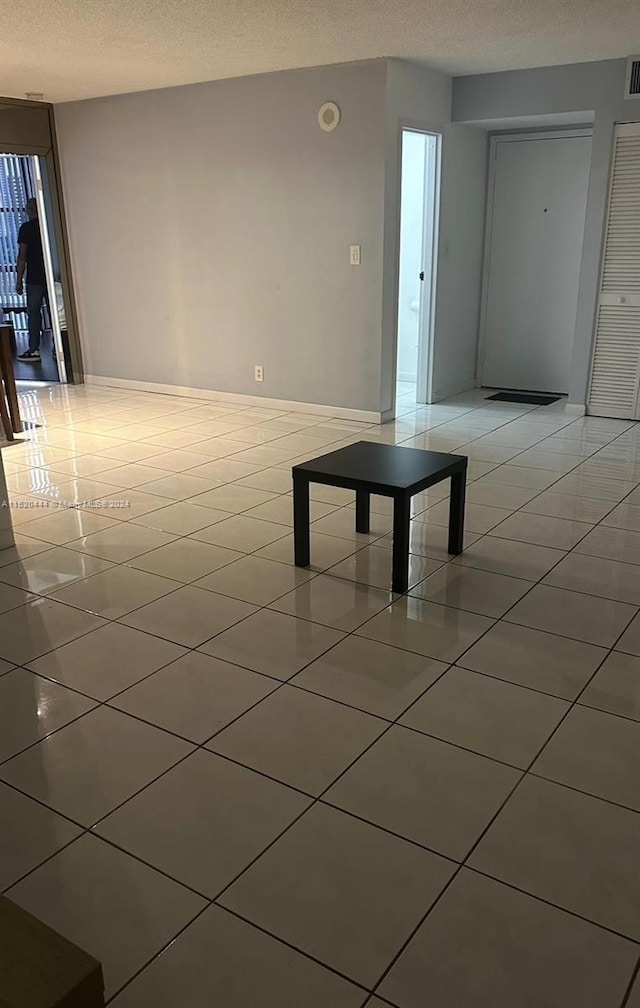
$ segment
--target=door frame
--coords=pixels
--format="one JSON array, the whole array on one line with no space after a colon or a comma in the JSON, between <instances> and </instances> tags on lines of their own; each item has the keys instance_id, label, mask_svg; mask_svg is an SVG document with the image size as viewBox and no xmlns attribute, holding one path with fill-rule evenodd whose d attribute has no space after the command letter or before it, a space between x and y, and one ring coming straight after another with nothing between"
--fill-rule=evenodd
<instances>
[{"instance_id":1,"label":"door frame","mask_svg":"<svg viewBox=\"0 0 640 1008\"><path fill-rule=\"evenodd\" d=\"M493 232L498 144L515 142L589 137L593 137L593 128L589 126L564 129L555 129L489 134L489 162L482 272L481 294L476 366L476 388L482 388L487 334L487 314Z\"/></svg>"},{"instance_id":2,"label":"door frame","mask_svg":"<svg viewBox=\"0 0 640 1008\"><path fill-rule=\"evenodd\" d=\"M61 384L67 384L67 365L71 363L65 360L65 349L62 341L56 294L55 280L51 249L50 231L54 228L54 221L48 217L44 191L44 181L42 171L41 158L36 155L30 155L33 159L33 172L35 184L35 198L37 204L45 272L46 284L48 292L48 301L49 317L51 324L52 338L56 356L55 362Z\"/></svg>"},{"instance_id":3,"label":"door frame","mask_svg":"<svg viewBox=\"0 0 640 1008\"><path fill-rule=\"evenodd\" d=\"M402 122L400 126L400 156L398 222L401 218L402 192L403 137L405 133L419 134L435 140L435 156L433 160L433 226L429 243L427 232L428 219L426 198L423 204L422 237L422 254L424 258L427 247L431 246L431 264L430 277L421 283L420 294L416 397L418 403L432 402L435 323L441 188L442 148L443 133ZM396 266L395 318L394 329L395 344L394 363L394 413L397 386L399 331L399 286L401 247L401 231L398 223L398 248ZM427 161L425 156L425 173L424 177L425 195L430 184L426 169ZM429 295L429 311L427 320L425 309L427 291Z\"/></svg>"},{"instance_id":4,"label":"door frame","mask_svg":"<svg viewBox=\"0 0 640 1008\"><path fill-rule=\"evenodd\" d=\"M65 359L67 384L84 384L84 369L69 245L67 221L62 190L60 164L54 116L54 106L48 103L0 97L0 109L14 109L19 118L19 126L14 126L15 134L4 137L0 122L0 150L10 154L36 156L45 164L52 209L51 224L55 233L64 298L69 350L69 359ZM40 114L35 121L32 117L41 112L47 113L45 125Z\"/></svg>"},{"instance_id":5,"label":"door frame","mask_svg":"<svg viewBox=\"0 0 640 1008\"><path fill-rule=\"evenodd\" d=\"M419 329L417 364L416 401L421 404L432 402L433 377L436 293L437 289L438 249L440 205L441 165L442 135L426 132L425 135L435 141L434 159L427 158L425 150L425 196L423 204L422 239L422 254L424 259L428 250L430 265L429 276L422 281L420 290ZM433 221L429 221L430 211L426 195L433 193L432 215ZM424 308L428 298L428 313ZM434 174L430 178L430 169Z\"/></svg>"}]
</instances>

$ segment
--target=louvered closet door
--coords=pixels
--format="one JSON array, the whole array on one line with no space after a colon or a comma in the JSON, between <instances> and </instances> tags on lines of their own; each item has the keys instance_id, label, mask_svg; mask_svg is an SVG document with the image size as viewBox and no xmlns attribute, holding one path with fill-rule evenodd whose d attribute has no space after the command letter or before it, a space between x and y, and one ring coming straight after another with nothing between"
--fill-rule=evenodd
<instances>
[{"instance_id":1,"label":"louvered closet door","mask_svg":"<svg viewBox=\"0 0 640 1008\"><path fill-rule=\"evenodd\" d=\"M640 123L618 126L616 133L611 192L596 331L589 399L589 413L596 415L640 420Z\"/></svg>"}]
</instances>

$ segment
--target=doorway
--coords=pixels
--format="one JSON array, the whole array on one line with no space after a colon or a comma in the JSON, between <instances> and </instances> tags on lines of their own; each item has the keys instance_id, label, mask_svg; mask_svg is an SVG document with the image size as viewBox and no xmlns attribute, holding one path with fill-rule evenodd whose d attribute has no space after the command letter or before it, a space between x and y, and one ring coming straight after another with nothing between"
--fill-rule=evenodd
<instances>
[{"instance_id":1,"label":"doorway","mask_svg":"<svg viewBox=\"0 0 640 1008\"><path fill-rule=\"evenodd\" d=\"M12 324L14 333L14 373L17 381L42 381L51 382L66 381L65 346L66 326L59 257L52 220L51 203L45 162L35 155L0 153L0 320ZM21 225L28 219L25 210L28 200L35 200L44 262L46 293L40 311L40 360L24 362L18 358L27 348L29 323L26 293L16 293L18 240Z\"/></svg>"},{"instance_id":2,"label":"doorway","mask_svg":"<svg viewBox=\"0 0 640 1008\"><path fill-rule=\"evenodd\" d=\"M479 344L479 374L483 387L563 394L568 392L575 329L591 150L591 134L583 130L555 134L517 135L492 138L482 323Z\"/></svg>"},{"instance_id":3,"label":"doorway","mask_svg":"<svg viewBox=\"0 0 640 1008\"><path fill-rule=\"evenodd\" d=\"M431 402L433 322L434 311L437 233L437 208L439 204L440 136L407 128L402 130L401 155L400 230L397 327L396 404L403 405Z\"/></svg>"}]
</instances>

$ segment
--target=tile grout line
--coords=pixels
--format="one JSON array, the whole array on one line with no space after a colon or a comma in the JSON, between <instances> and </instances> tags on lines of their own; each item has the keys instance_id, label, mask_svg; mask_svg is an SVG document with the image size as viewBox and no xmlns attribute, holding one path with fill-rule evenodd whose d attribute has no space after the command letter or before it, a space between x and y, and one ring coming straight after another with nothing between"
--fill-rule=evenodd
<instances>
[{"instance_id":1,"label":"tile grout line","mask_svg":"<svg viewBox=\"0 0 640 1008\"><path fill-rule=\"evenodd\" d=\"M635 968L632 972L631 977L624 996L622 1000L620 1008L625 1008L627 1005L637 978L640 972L640 956Z\"/></svg>"},{"instance_id":2,"label":"tile grout line","mask_svg":"<svg viewBox=\"0 0 640 1008\"><path fill-rule=\"evenodd\" d=\"M412 932L400 950L388 965L386 970L385 970L372 990L375 993L380 985L398 961L413 938L421 928L433 909L438 903L462 869L462 868L467 866L467 862L473 853L485 836L497 818L506 806L528 775L529 770L525 770L520 779L515 784L500 807L481 833L467 854L464 860L460 865L452 877L431 906L427 911L422 919L417 926ZM556 728L542 746L538 754L534 759L529 766L529 769L544 749L557 730L560 724L562 724L570 710L572 710L575 704L575 700L568 709ZM607 654L594 673L594 676L613 649L613 646L607 653ZM501 620L497 620L492 627L488 628L486 632L477 640L479 640ZM460 660L469 648L464 651L462 655L457 658L456 661ZM528 893L529 897L536 899L537 898L533 893ZM624 629L617 639L618 641L625 631L627 627ZM535 585L534 585L528 590L531 591ZM515 603L511 608L512 608L519 603ZM538 584L543 579L539 579ZM636 613L631 619L635 618ZM476 640L474 644L479 643ZM528 591L523 598L529 593ZM500 618L504 620L504 616ZM560 784L561 787L565 785ZM509 609L507 613L511 610Z\"/></svg>"},{"instance_id":3,"label":"tile grout line","mask_svg":"<svg viewBox=\"0 0 640 1008\"><path fill-rule=\"evenodd\" d=\"M214 635L214 637L209 639L209 640L213 640L217 636L218 636L222 633L227 632L225 631L235 625L236 625L237 627L238 623L245 621L243 620L251 617L242 617L241 619L234 624L231 624L231 626L227 628L225 628L225 630L219 631L219 633ZM270 611L278 611L276 610L271 610L270 607L273 603L273 601L277 601L277 598L276 600L272 600L272 602L258 608L252 615L256 615L256 613L265 609L266 609ZM368 622L370 618L368 618L365 621L357 627L352 631L346 634L347 638L349 636L356 635L357 637L357 630L359 629L363 626ZM121 693L126 692L126 690L134 687L138 685L138 682L145 681L143 680L147 678L156 673L150 673L149 676L146 676L142 679L121 691L119 692ZM67 722L65 725L58 729L55 729L52 733L48 733L50 734L44 737L47 738L56 733L57 731L62 730L63 727L67 727L69 723L73 723L73 721L78 720L78 718L74 718L72 722ZM114 696L107 699L109 700L105 701L98 701L98 705L103 705L110 706L109 701L115 698L115 697L119 695L120 694L114 694ZM125 618L123 617L118 617L118 618L110 620L108 620L108 623L116 623L119 625L124 625L126 626L128 624L123 624L119 622ZM493 618L497 621L492 625L493 626L486 629L488 630L484 632L487 633L497 624L495 623L499 622L506 617L504 616L496 618ZM187 649L189 654L192 651L198 651L198 648L202 647L204 645L197 645L196 647ZM541 577L537 582L533 582L531 588L535 587L538 583L539 584L542 579ZM408 593L407 592L404 596L400 596L391 602L390 604L393 604L393 602L398 600L398 598L405 597L407 597ZM463 657L463 656L469 648L467 648L462 654L461 656L455 660L456 662L459 661L460 657ZM158 727L157 725L153 725L153 723L144 721L144 719L140 718L139 720L143 721L145 723L151 723L153 727ZM172 594L176 591L180 589L176 588L170 592L166 594L168 595ZM470 645L470 647L474 646L484 635L484 633L478 640L474 642L474 645ZM303 671L307 666L310 663L306 663L308 664L304 666L298 671ZM31 744L33 745L37 745L41 741L43 741L43 739L39 740L36 741L38 742ZM24 749L17 753L13 755L16 756L20 754L20 752L24 752L25 750ZM118 565L121 566L127 566L126 561L125 563ZM8 759L3 762L7 762L14 757L9 757ZM146 603L141 606L137 608L144 608L144 605L150 603ZM293 674L292 678L298 674L299 674L299 672ZM89 698L95 701L96 698L91 697ZM318 659L321 655L317 656L319 657L317 658L312 661L318 660ZM57 683L59 681L55 680L50 680ZM379 611L382 612L385 607L381 607L383 608ZM515 605L510 608L513 608L518 603L514 603L514 604ZM86 636L89 634L84 634L80 636ZM612 441L616 440L618 438L613 438ZM161 598L168 597L166 596L161 596ZM181 585L180 587L185 587L185 585ZM283 596L280 596L280 598L284 598L284 594ZM46 598L51 596L42 596ZM133 610L130 612L134 612L138 610ZM510 610L506 610L508 612L504 614L506 615ZM247 671L253 671L255 672L255 670L250 670L250 669ZM428 689L424 691L426 692L430 687L426 687ZM28 746L27 749L32 747L33 746ZM322 572L326 574L327 574L327 571ZM95 632L93 631L89 631L88 633ZM450 664L453 665L456 663L454 662ZM83 612L86 610L78 610ZM208 644L208 640L204 642ZM182 736L178 736L176 737L182 738ZM235 561L230 561L231 564ZM193 585L193 582L191 582L190 585ZM438 603L430 603L433 604L440 604ZM375 614L372 618L371 619L375 618ZM130 613L126 614L124 615L130 615ZM332 648L327 649L331 651ZM243 666L238 666L243 668L245 667ZM257 674L264 674L262 673L255 673ZM424 693L420 695L423 697ZM177 645L180 646L186 646L184 645ZM262 547L258 547L259 550ZM62 604L67 604L68 606L67 602ZM26 666L20 666L24 668ZM167 666L165 666L160 667L163 668ZM160 669L159 669L155 671L160 671ZM59 684L63 686L65 685L63 684ZM84 715L80 715L81 718ZM170 732L170 734L175 734L171 732ZM96 710L95 706L93 709ZM525 451L529 449L524 449ZM540 492L545 492L544 490ZM94 577L98 575L93 575ZM429 578L425 579L423 580L429 580L427 579ZM528 592L523 597L524 598ZM247 554L250 555L254 555L252 554ZM214 594L218 594L216 593L211 593ZM283 593L286 594L290 594L288 593ZM79 638L74 638L77 639L81 639ZM51 652L46 652L49 653L53 653ZM42 656L37 656L40 657L44 657ZM317 695L321 695L319 694L314 694ZM587 534L589 533L585 533L585 535ZM187 537L183 537L181 538L185 538ZM229 565L225 565L223 566L227 566ZM218 569L222 569L224 568L220 568ZM543 575L543 577L545 576L547 575ZM73 607L71 608L75 608L77 607ZM99 618L103 618L105 617L101 617ZM298 617L294 617L292 618L296 618ZM311 621L309 622L313 622L315 621ZM155 636L157 635L153 635L151 636ZM158 639L162 639L164 638L160 638ZM172 642L170 643L174 643L176 642ZM58 649L54 649L52 650L56 650ZM169 663L167 664L171 664L173 663ZM67 687L65 688L69 688L71 687ZM114 709L118 709L120 708L116 708ZM126 713L128 712L124 712L122 713ZM239 715L239 717L241 716L243 715ZM521 598L520 600L517 601L521 601ZM332 647L335 646L334 644ZM118 566L117 563L116 566ZM446 605L445 608L447 608ZM145 554L140 554L143 555ZM562 561L557 561L560 562ZM327 575L330 576L332 575ZM71 582L74 583L76 582ZM421 583L423 582L418 582ZM229 596L224 596L227 597ZM283 614L286 615L288 614ZM322 624L317 624L320 625ZM343 640L345 639L344 637ZM71 643L73 642L68 642ZM326 653L328 652L323 652ZM268 677L271 678L273 677ZM296 687L299 688L301 687ZM308 691L311 692L313 691ZM83 695L85 694L80 694ZM419 699L421 698L416 698ZM341 701L336 701L339 702ZM418 701L413 701L416 702ZM346 705L349 706L351 705ZM86 712L89 713L91 712ZM133 715L128 715L131 716ZM229 726L224 726L227 727ZM211 736L214 737L216 736ZM209 741L211 740L206 740Z\"/></svg>"},{"instance_id":4,"label":"tile grout line","mask_svg":"<svg viewBox=\"0 0 640 1008\"><path fill-rule=\"evenodd\" d=\"M445 670L442 674L444 675L446 673L447 669L445 669ZM563 475L565 475L565 474L561 474L561 477L560 475L559 479L562 478ZM267 606L261 607L264 608L268 608L268 604ZM286 685L286 683L281 683L281 685ZM400 717L403 715L401 714L399 715L397 716ZM357 757L356 760L356 762L358 758L359 758L361 757ZM151 675L155 674L153 673L149 674ZM294 673L294 677L296 674L298 673ZM567 426L571 426L569 425L571 424L567 425ZM196 649L192 649L190 650L194 650ZM276 687L276 689L278 688L280 687ZM260 702L262 701L258 701L258 703ZM391 727L391 726L392 725L388 726ZM526 450L528 449L523 449ZM543 492L545 491L540 491ZM223 632L225 631L220 631ZM509 422L511 422L510 420ZM632 492L631 490L630 492ZM338 702L340 702L339 700ZM240 716L242 716L241 714ZM215 737L214 735L213 737ZM373 742L372 744L374 744ZM526 414L525 413L525 415L526 415ZM548 488L547 487L547 489L548 489ZM614 506L615 506L615 505L614 504ZM352 553L352 555L353 555L353 554ZM326 573L326 572L325 571L325 573ZM543 576L544 576L544 575L543 574ZM540 580L541 580L541 579L540 578ZM494 623L494 625L495 625L495 624ZM329 650L330 650L330 649L329 648ZM166 666L165 665L165 667L166 667ZM425 692L426 692L426 691L425 690ZM411 705L410 704L410 706L411 706ZM396 720L397 720L397 719L396 718ZM388 729L387 728L387 730L388 730ZM383 732L383 734L384 734L384 733ZM377 740L376 739L376 741L377 741ZM485 758L486 758L486 757L485 756ZM355 761L354 760L354 762L355 762ZM346 770L345 771L346 773ZM332 786L332 785L331 784L331 786Z\"/></svg>"}]
</instances>

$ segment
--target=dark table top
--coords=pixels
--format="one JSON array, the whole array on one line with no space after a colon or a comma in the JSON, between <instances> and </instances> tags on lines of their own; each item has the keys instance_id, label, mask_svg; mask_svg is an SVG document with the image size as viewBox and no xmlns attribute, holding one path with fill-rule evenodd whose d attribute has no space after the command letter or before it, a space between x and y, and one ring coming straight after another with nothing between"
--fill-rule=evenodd
<instances>
[{"instance_id":1,"label":"dark table top","mask_svg":"<svg viewBox=\"0 0 640 1008\"><path fill-rule=\"evenodd\" d=\"M462 456L366 441L362 441L293 467L293 472L300 471L309 475L311 481L326 482L335 482L335 485L362 484L364 489L369 487L410 490L420 484L426 485L444 478L467 464L467 458Z\"/></svg>"},{"instance_id":2,"label":"dark table top","mask_svg":"<svg viewBox=\"0 0 640 1008\"><path fill-rule=\"evenodd\" d=\"M2 981L0 1004L5 1008L55 1008L59 1006L81 1006L88 1008L104 1006L102 969L98 961L3 895L0 899L0 974Z\"/></svg>"}]
</instances>

